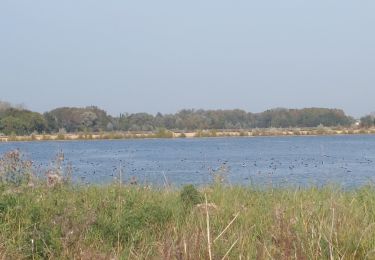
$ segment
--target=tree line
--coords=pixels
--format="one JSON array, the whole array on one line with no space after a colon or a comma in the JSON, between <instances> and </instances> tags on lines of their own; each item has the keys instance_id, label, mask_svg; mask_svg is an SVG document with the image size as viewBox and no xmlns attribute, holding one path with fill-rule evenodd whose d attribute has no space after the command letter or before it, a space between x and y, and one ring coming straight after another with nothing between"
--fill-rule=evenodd
<instances>
[{"instance_id":1,"label":"tree line","mask_svg":"<svg viewBox=\"0 0 375 260\"><path fill-rule=\"evenodd\" d=\"M65 107L57 108L43 114L35 112L19 107L12 106L8 103L0 102L0 133L8 135L14 134L19 135L28 135L34 133L59 133L112 131L154 131L160 129L177 130L186 131L208 129L242 129L265 128L315 127L323 125L328 127L341 126L351 126L355 121L353 118L345 114L343 110L338 109L318 108L290 109L281 108L268 110L260 113L253 113L238 109L230 110L222 110L184 109L174 114L164 114L158 113L154 115L146 113L124 113L116 117L111 116L105 111L95 106L91 106L82 108L72 107ZM361 119L361 122L364 127L370 127L375 125L374 115L369 115Z\"/></svg>"},{"instance_id":2,"label":"tree line","mask_svg":"<svg viewBox=\"0 0 375 260\"><path fill-rule=\"evenodd\" d=\"M375 125L375 113L371 113L371 114L365 116L361 118L360 123L361 121L361 126L364 127L368 128L370 127L374 127Z\"/></svg>"}]
</instances>

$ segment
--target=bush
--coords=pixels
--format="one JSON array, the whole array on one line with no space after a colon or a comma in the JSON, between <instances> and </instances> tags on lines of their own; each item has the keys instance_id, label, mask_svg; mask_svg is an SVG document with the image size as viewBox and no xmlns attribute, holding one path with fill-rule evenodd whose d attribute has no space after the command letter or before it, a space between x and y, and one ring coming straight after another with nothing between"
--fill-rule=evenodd
<instances>
[{"instance_id":1,"label":"bush","mask_svg":"<svg viewBox=\"0 0 375 260\"><path fill-rule=\"evenodd\" d=\"M59 133L56 138L58 140L65 140L65 135L61 133Z\"/></svg>"},{"instance_id":2,"label":"bush","mask_svg":"<svg viewBox=\"0 0 375 260\"><path fill-rule=\"evenodd\" d=\"M203 196L192 184L184 186L180 193L180 196L181 200L186 207L191 207L200 203L203 201Z\"/></svg>"},{"instance_id":3,"label":"bush","mask_svg":"<svg viewBox=\"0 0 375 260\"><path fill-rule=\"evenodd\" d=\"M18 150L14 150L4 154L0 161L0 183L5 184L16 186L22 186L20 185L31 183L33 174L32 169L32 162L24 159L22 155Z\"/></svg>"},{"instance_id":4,"label":"bush","mask_svg":"<svg viewBox=\"0 0 375 260\"><path fill-rule=\"evenodd\" d=\"M165 129L160 129L153 135L157 138L172 138L174 137L173 132L169 131Z\"/></svg>"},{"instance_id":5,"label":"bush","mask_svg":"<svg viewBox=\"0 0 375 260\"><path fill-rule=\"evenodd\" d=\"M240 131L239 136L243 137L244 136L248 136L249 135L247 131Z\"/></svg>"}]
</instances>

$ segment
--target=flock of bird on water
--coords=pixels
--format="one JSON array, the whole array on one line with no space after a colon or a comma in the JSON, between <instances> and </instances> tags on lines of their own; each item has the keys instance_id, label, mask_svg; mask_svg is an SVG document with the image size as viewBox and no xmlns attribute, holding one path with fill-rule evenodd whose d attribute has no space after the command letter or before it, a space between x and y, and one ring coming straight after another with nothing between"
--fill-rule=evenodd
<instances>
[{"instance_id":1,"label":"flock of bird on water","mask_svg":"<svg viewBox=\"0 0 375 260\"><path fill-rule=\"evenodd\" d=\"M276 157L264 158L266 157L246 158L240 162L235 160L214 158L209 158L202 152L199 159L195 158L181 158L177 159L163 158L166 160L154 160L151 158L136 158L138 153L143 153L138 150L127 151L127 158L123 158L124 150L117 151L102 151L102 154L112 154L111 159L92 156L86 157L85 150L75 155L76 160L71 161L68 157L65 163L72 163L74 180L85 184L96 183L100 183L103 178L107 182L118 180L121 173L123 181L132 184L165 184L166 179L172 183L177 184L181 184L179 180L200 184L206 184L212 182L212 176L218 173L226 175L228 179L238 182L245 182L249 180L261 182L267 182L275 176L280 176L279 182L287 182L289 178L294 178L299 174L307 173L311 175L318 172L331 172L335 169L341 173L351 174L355 165L373 165L374 161L364 156L348 161L347 158L339 158L325 154L317 156L292 158ZM47 167L51 167L53 163L48 164L39 163L39 168Z\"/></svg>"},{"instance_id":2,"label":"flock of bird on water","mask_svg":"<svg viewBox=\"0 0 375 260\"><path fill-rule=\"evenodd\" d=\"M320 152L300 153L299 147L290 146L284 152L276 151L269 152L253 150L245 150L241 153L230 151L222 151L227 148L218 146L214 148L190 151L188 147L172 149L165 152L165 147L146 147L136 148L128 146L119 148L107 147L105 149L98 147L94 149L78 149L70 148L59 152L55 160L46 160L42 155L40 160L33 163L39 173L51 168L58 161L62 162L60 166L71 165L73 180L79 183L87 184L96 183L107 183L120 180L131 184L160 185L170 183L177 185L189 183L201 185L212 183L214 176L218 174L225 176L228 183L247 184L263 184L271 182L278 183L294 183L303 185L312 180L328 178L332 176L341 178L358 177L360 171L366 172L367 182L375 182L370 173L374 167L374 158L370 157L371 151L363 151L338 155L326 154L322 148Z\"/></svg>"}]
</instances>

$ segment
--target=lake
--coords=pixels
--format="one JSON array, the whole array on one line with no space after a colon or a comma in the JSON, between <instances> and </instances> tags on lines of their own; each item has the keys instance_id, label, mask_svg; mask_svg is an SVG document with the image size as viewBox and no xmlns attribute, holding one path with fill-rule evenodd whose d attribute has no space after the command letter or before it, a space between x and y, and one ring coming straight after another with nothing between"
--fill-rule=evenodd
<instances>
[{"instance_id":1,"label":"lake","mask_svg":"<svg viewBox=\"0 0 375 260\"><path fill-rule=\"evenodd\" d=\"M52 162L60 150L65 154L65 164L72 164L74 181L85 183L110 183L119 175L120 169L124 180L136 179L138 183L160 186L167 182L175 186L187 184L205 185L211 183L213 179L213 175L219 172L223 174L227 183L232 184L266 186L304 186L315 185L319 186L333 183L346 188L358 187L375 181L375 135L358 135L354 136L319 136L297 137L243 137L180 139L111 140L93 141L71 141L17 142L0 143L0 154L15 149L20 149L27 159L33 160L35 168L40 172L44 172L54 164Z\"/></svg>"}]
</instances>

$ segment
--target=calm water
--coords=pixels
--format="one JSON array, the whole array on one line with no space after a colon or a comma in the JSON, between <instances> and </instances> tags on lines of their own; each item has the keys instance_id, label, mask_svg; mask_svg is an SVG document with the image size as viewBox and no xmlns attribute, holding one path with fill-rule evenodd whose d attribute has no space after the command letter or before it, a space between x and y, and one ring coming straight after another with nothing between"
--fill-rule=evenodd
<instances>
[{"instance_id":1,"label":"calm water","mask_svg":"<svg viewBox=\"0 0 375 260\"><path fill-rule=\"evenodd\" d=\"M107 183L113 181L121 167L126 180L134 176L138 182L160 185L164 184L164 174L169 182L176 186L189 183L201 185L212 182L212 173L223 167L226 172L226 178L229 183L246 185L250 184L263 185L290 186L323 185L329 183L333 183L348 187L357 187L375 181L375 136L332 136L310 137L271 137L249 138L168 139L140 140L44 142L6 143L0 143L0 154L13 149L18 148L25 154L26 158L33 160L36 167L43 172L48 168L58 152L64 151L66 163L71 163L73 168L74 181L86 183Z\"/></svg>"}]
</instances>

